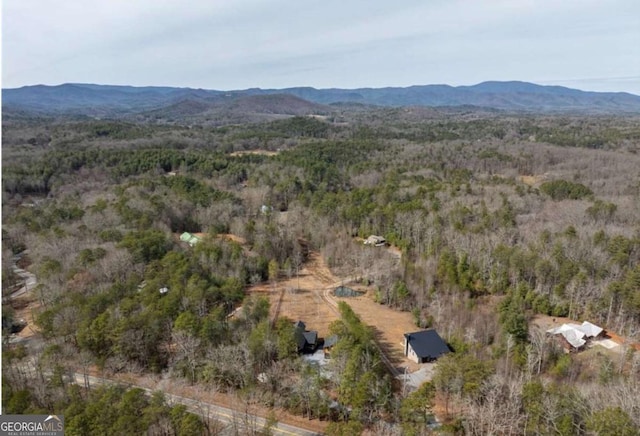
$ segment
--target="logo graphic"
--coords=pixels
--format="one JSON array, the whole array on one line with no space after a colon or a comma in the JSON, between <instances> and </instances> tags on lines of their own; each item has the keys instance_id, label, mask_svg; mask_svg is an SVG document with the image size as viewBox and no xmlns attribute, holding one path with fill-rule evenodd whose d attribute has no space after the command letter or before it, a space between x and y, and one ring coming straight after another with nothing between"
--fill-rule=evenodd
<instances>
[{"instance_id":1,"label":"logo graphic","mask_svg":"<svg viewBox=\"0 0 640 436\"><path fill-rule=\"evenodd\" d=\"M64 417L59 415L0 415L0 436L64 436Z\"/></svg>"}]
</instances>

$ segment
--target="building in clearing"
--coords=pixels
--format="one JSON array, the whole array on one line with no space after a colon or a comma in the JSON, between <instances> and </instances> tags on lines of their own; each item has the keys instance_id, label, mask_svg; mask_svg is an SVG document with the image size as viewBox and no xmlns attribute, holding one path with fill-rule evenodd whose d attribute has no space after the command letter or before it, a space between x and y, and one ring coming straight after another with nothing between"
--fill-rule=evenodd
<instances>
[{"instance_id":1,"label":"building in clearing","mask_svg":"<svg viewBox=\"0 0 640 436\"><path fill-rule=\"evenodd\" d=\"M571 352L572 351L579 351L585 348L587 341L604 336L604 329L585 320L582 324L567 323L555 328L547 330L547 334L560 337L562 345Z\"/></svg>"},{"instance_id":2,"label":"building in clearing","mask_svg":"<svg viewBox=\"0 0 640 436\"><path fill-rule=\"evenodd\" d=\"M445 342L434 329L426 330L404 334L404 355L417 363L423 363L432 361L451 351Z\"/></svg>"},{"instance_id":3,"label":"building in clearing","mask_svg":"<svg viewBox=\"0 0 640 436\"><path fill-rule=\"evenodd\" d=\"M187 243L192 247L202 240L199 237L188 232L181 233L180 240Z\"/></svg>"}]
</instances>

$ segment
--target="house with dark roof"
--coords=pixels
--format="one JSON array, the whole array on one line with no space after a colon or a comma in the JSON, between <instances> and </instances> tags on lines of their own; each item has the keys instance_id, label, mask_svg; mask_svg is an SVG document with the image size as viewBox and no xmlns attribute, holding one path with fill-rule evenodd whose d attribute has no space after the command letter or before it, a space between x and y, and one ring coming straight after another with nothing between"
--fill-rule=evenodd
<instances>
[{"instance_id":1,"label":"house with dark roof","mask_svg":"<svg viewBox=\"0 0 640 436\"><path fill-rule=\"evenodd\" d=\"M326 358L330 358L333 347L337 344L338 340L338 336L337 335L333 335L325 339L323 346L324 357Z\"/></svg>"},{"instance_id":2,"label":"house with dark roof","mask_svg":"<svg viewBox=\"0 0 640 436\"><path fill-rule=\"evenodd\" d=\"M310 331L306 330L306 325L300 320L294 323L295 331L295 339L297 344L298 352L313 352L317 349L318 335L317 331Z\"/></svg>"},{"instance_id":3,"label":"house with dark roof","mask_svg":"<svg viewBox=\"0 0 640 436\"><path fill-rule=\"evenodd\" d=\"M410 359L418 363L430 362L451 351L449 347L434 329L420 331L404 334L404 355Z\"/></svg>"}]
</instances>

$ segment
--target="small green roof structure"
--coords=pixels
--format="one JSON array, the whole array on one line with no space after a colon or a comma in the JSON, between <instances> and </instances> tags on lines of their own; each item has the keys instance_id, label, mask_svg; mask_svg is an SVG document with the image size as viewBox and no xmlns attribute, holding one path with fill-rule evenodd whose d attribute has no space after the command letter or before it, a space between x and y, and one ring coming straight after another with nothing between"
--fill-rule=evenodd
<instances>
[{"instance_id":1,"label":"small green roof structure","mask_svg":"<svg viewBox=\"0 0 640 436\"><path fill-rule=\"evenodd\" d=\"M199 237L188 232L185 232L181 234L180 239L181 241L186 242L192 247L196 244L201 240Z\"/></svg>"}]
</instances>

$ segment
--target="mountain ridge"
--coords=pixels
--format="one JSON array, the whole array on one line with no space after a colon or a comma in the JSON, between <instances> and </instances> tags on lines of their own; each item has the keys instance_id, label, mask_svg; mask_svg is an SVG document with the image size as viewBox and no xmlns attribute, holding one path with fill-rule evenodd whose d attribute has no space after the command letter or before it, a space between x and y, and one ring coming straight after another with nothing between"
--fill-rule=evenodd
<instances>
[{"instance_id":1,"label":"mountain ridge","mask_svg":"<svg viewBox=\"0 0 640 436\"><path fill-rule=\"evenodd\" d=\"M32 85L19 88L3 89L2 101L3 109L15 109L46 113L80 113L90 115L117 113L138 113L170 106L188 99L214 106L222 102L249 96L274 95L290 95L306 101L310 104L327 105L339 103L353 103L392 107L415 106L437 107L444 106L476 106L511 111L550 112L640 113L640 96L624 92L600 92L586 91L560 86L547 86L521 81L486 81L474 85L454 86L444 84L416 85L405 87L359 88L352 89L332 88L294 87L279 89L252 88L239 90L222 90L180 87L149 86L139 87L132 86L67 83L59 85ZM277 106L286 113L286 105L281 102ZM271 109L264 107L264 102L260 102L264 110L271 114ZM301 106L299 101L291 100L292 105Z\"/></svg>"}]
</instances>

